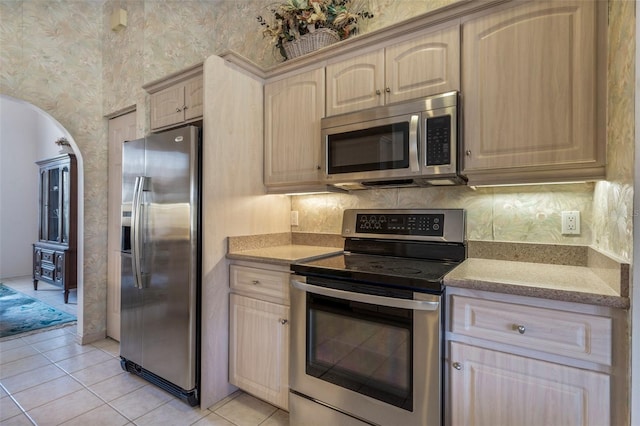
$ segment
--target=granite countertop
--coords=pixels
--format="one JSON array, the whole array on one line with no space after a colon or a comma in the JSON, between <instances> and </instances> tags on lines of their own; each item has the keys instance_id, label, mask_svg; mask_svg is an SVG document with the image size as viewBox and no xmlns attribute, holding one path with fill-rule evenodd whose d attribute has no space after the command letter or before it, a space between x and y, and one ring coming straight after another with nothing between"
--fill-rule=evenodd
<instances>
[{"instance_id":1,"label":"granite countertop","mask_svg":"<svg viewBox=\"0 0 640 426\"><path fill-rule=\"evenodd\" d=\"M468 248L468 258L445 277L443 282L448 286L480 290L626 309L630 307L629 292L629 264L586 246L469 241ZM282 233L240 237L229 237L228 259L260 262L284 265L312 260L342 252L343 239L338 235Z\"/></svg>"},{"instance_id":2,"label":"granite countertop","mask_svg":"<svg viewBox=\"0 0 640 426\"><path fill-rule=\"evenodd\" d=\"M551 299L572 302L585 303L624 309L629 308L629 298L623 296L594 272L592 268L584 266L563 265L477 258L469 258L445 277L445 284L448 286Z\"/></svg>"},{"instance_id":3,"label":"granite countertop","mask_svg":"<svg viewBox=\"0 0 640 426\"><path fill-rule=\"evenodd\" d=\"M289 244L285 245L274 246L227 253L227 259L251 261L257 261L274 264L287 265L294 263L308 261L334 254L343 252L342 248L312 246L306 245Z\"/></svg>"}]
</instances>

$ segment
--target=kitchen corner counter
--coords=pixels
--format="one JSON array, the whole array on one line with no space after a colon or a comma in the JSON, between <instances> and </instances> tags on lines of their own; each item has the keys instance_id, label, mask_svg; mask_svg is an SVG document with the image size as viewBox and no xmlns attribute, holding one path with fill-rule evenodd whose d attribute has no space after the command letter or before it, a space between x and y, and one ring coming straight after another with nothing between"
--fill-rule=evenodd
<instances>
[{"instance_id":1,"label":"kitchen corner counter","mask_svg":"<svg viewBox=\"0 0 640 426\"><path fill-rule=\"evenodd\" d=\"M585 266L563 265L477 258L469 258L445 277L445 285L449 286L550 299L570 302L591 304L617 308L629 309L630 304L629 298L622 295L600 277L589 267Z\"/></svg>"},{"instance_id":2,"label":"kitchen corner counter","mask_svg":"<svg viewBox=\"0 0 640 426\"><path fill-rule=\"evenodd\" d=\"M245 261L254 261L287 266L293 263L308 261L338 253L343 251L343 240L341 236L332 234L294 233L286 232L284 233L228 237L228 246L227 259Z\"/></svg>"},{"instance_id":3,"label":"kitchen corner counter","mask_svg":"<svg viewBox=\"0 0 640 426\"><path fill-rule=\"evenodd\" d=\"M274 264L285 265L312 260L334 254L343 252L342 248L313 246L292 244L267 247L231 252L227 253L227 258L232 260L255 261Z\"/></svg>"}]
</instances>

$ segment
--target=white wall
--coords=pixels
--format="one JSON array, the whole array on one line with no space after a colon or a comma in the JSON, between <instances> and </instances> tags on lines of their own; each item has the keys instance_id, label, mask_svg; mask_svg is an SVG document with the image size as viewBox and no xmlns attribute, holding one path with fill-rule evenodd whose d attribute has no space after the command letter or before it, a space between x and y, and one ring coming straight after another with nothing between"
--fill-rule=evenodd
<instances>
[{"instance_id":1,"label":"white wall","mask_svg":"<svg viewBox=\"0 0 640 426\"><path fill-rule=\"evenodd\" d=\"M58 155L59 148L53 141L68 134L61 129L58 124L30 104L4 95L0 95L0 279L19 276L31 275L32 265L32 249L31 244L37 240L38 210L38 168L34 161Z\"/></svg>"}]
</instances>

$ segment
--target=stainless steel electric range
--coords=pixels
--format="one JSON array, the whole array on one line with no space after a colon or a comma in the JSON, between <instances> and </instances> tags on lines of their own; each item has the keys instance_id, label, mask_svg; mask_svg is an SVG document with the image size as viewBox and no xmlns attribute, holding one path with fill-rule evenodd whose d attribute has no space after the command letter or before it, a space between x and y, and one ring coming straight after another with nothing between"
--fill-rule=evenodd
<instances>
[{"instance_id":1,"label":"stainless steel electric range","mask_svg":"<svg viewBox=\"0 0 640 426\"><path fill-rule=\"evenodd\" d=\"M441 426L442 422L442 385L444 276L466 258L465 213L462 209L430 210L419 209L397 210L348 210L344 212L342 234L345 238L345 253L309 262L292 265L291 295L290 424L323 425L329 424L394 426L399 425Z\"/></svg>"}]
</instances>

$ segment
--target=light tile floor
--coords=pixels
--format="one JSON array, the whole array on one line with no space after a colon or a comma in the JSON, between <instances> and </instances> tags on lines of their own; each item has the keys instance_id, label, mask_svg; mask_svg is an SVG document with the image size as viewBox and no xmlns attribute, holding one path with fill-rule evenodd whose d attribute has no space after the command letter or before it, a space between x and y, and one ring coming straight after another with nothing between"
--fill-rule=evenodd
<instances>
[{"instance_id":1,"label":"light tile floor","mask_svg":"<svg viewBox=\"0 0 640 426\"><path fill-rule=\"evenodd\" d=\"M285 426L289 424L288 413L240 391L236 392L210 408L191 407L164 391L135 376L125 372L120 367L118 342L108 338L88 345L76 344L76 325L71 325L34 333L29 333L0 339L0 422L3 426L34 425L45 426L49 425L108 426L135 425L260 426ZM5 284L13 286L20 291L24 291L9 280L2 280ZM31 292L38 296L46 293L40 290L34 293L31 285ZM62 300L60 292L56 289L56 296ZM50 304L44 297L38 297Z\"/></svg>"}]
</instances>

